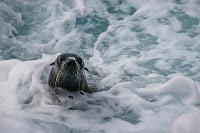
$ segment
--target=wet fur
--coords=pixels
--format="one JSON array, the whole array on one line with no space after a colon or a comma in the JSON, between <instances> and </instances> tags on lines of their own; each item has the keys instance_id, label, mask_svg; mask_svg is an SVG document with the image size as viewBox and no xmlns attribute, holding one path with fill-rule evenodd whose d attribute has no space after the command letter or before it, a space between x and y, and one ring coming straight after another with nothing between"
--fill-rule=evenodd
<instances>
[{"instance_id":1,"label":"wet fur","mask_svg":"<svg viewBox=\"0 0 200 133\"><path fill-rule=\"evenodd\" d=\"M53 93L57 93L56 91L56 87L60 87L60 80L62 77L65 70L64 71L64 66L62 66L59 68L57 63L58 57L54 62L50 64L52 66L51 71L49 75L48 83L51 88L53 92ZM84 91L90 93L91 93L91 92L86 80L85 72L84 70L88 69L84 67L82 68L81 69L76 71L79 81L78 84L79 82L79 90L77 91ZM70 55L76 56L78 55L68 54L66 53L61 55L61 56L63 55L67 55L71 56ZM65 89L70 89L68 88L62 88ZM70 84L66 85L67 86ZM72 85L73 87L73 84Z\"/></svg>"}]
</instances>

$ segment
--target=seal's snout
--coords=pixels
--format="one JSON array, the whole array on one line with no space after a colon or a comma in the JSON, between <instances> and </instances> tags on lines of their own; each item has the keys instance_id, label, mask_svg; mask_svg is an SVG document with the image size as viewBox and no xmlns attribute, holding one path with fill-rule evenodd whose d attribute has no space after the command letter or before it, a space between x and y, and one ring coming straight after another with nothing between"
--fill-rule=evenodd
<instances>
[{"instance_id":1,"label":"seal's snout","mask_svg":"<svg viewBox=\"0 0 200 133\"><path fill-rule=\"evenodd\" d=\"M72 67L76 66L76 61L73 59L69 59L67 63L68 65L68 66Z\"/></svg>"}]
</instances>

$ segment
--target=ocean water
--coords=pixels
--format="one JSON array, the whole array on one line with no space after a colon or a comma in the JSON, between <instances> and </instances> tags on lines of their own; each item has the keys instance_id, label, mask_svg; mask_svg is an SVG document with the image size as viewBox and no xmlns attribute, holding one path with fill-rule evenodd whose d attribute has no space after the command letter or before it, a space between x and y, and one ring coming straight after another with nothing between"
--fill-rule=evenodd
<instances>
[{"instance_id":1,"label":"ocean water","mask_svg":"<svg viewBox=\"0 0 200 133\"><path fill-rule=\"evenodd\" d=\"M82 0L0 0L0 111L0 132L5 133L199 133L200 111L200 0L194 0ZM77 54L83 57L86 67L90 70L86 75L89 84L96 86L97 92L92 94L86 94L82 96L77 95L73 100L65 98L65 102L59 104L52 102L48 92L48 87L47 82L50 69L50 64L59 54L64 52L68 52Z\"/></svg>"}]
</instances>

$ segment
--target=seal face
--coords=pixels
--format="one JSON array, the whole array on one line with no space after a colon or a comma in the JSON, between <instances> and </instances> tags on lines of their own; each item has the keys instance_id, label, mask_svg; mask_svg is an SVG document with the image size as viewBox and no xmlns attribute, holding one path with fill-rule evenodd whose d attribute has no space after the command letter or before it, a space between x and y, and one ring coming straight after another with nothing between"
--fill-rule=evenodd
<instances>
[{"instance_id":1,"label":"seal face","mask_svg":"<svg viewBox=\"0 0 200 133\"><path fill-rule=\"evenodd\" d=\"M68 53L64 53L60 55L59 55L54 62L50 64L52 66L48 81L49 86L51 86L53 91L57 92L56 91L56 88L60 87L67 90L68 91L73 91L73 92L77 91L81 91L90 92L89 89L86 79L85 72L83 71L87 70L88 72L88 70L84 65L83 59L79 56L74 54Z\"/></svg>"}]
</instances>

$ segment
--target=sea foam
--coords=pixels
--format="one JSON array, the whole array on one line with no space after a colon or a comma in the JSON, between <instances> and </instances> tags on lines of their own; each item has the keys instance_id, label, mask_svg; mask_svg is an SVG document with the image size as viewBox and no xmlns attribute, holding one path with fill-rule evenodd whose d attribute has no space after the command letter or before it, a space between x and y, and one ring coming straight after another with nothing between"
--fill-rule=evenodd
<instances>
[{"instance_id":1,"label":"sea foam","mask_svg":"<svg viewBox=\"0 0 200 133\"><path fill-rule=\"evenodd\" d=\"M199 70L200 62L200 23L200 4L198 0L144 0L140 1L132 0L59 0L34 0L30 1L20 0L1 0L0 5L0 87L1 91L0 96L0 128L4 133L19 132L46 132L50 133L79 132L133 133L165 133L172 132L177 133L190 132L200 132L197 124L199 119L200 84L199 86L200 76ZM59 54L64 52L68 52L77 54L84 58L85 65L89 70L86 74L89 85L93 86L97 92L76 97L72 100L64 98L61 103L54 103L48 92L49 87L47 83L49 73L51 68L50 64Z\"/></svg>"}]
</instances>

